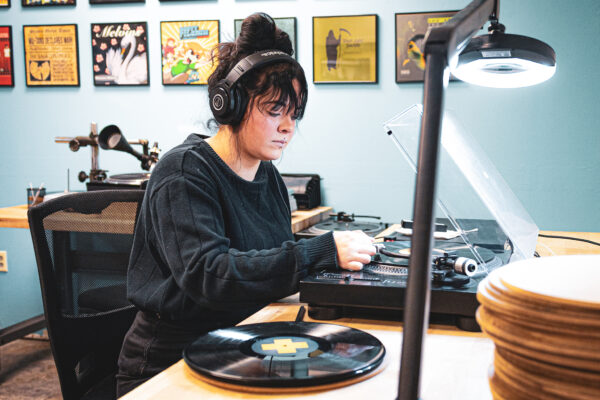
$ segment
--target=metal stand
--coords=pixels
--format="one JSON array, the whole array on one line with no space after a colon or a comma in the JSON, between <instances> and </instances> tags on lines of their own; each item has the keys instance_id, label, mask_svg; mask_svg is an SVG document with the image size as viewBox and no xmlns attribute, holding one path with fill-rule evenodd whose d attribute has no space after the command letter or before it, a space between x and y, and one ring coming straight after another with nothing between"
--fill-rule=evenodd
<instances>
[{"instance_id":1,"label":"metal stand","mask_svg":"<svg viewBox=\"0 0 600 400\"><path fill-rule=\"evenodd\" d=\"M45 318L43 314L37 316L15 324L5 328L0 329L0 346L22 337L28 334L36 332L45 328L46 327Z\"/></svg>"},{"instance_id":2,"label":"metal stand","mask_svg":"<svg viewBox=\"0 0 600 400\"><path fill-rule=\"evenodd\" d=\"M434 218L435 186L437 170L437 161L441 130L441 120L443 108L445 58L444 54L433 54L426 59L424 109L419 148L418 165L414 205L414 221L404 315L404 327L402 353L398 394L400 399L416 399L419 392L423 334L428 326L431 271L431 254Z\"/></svg>"},{"instance_id":3,"label":"metal stand","mask_svg":"<svg viewBox=\"0 0 600 400\"><path fill-rule=\"evenodd\" d=\"M498 0L474 0L446 24L432 29L427 34L425 46L426 68L425 72L423 110L420 138L414 205L413 230L404 315L404 328L398 394L399 400L415 400L419 398L420 373L422 357L423 337L428 324L429 312L431 270L431 251L433 236L435 193L438 151L440 140L443 111L444 90L448 80L446 70L453 57L459 53L458 47L466 44L470 39L488 20L492 16L497 16Z\"/></svg>"}]
</instances>

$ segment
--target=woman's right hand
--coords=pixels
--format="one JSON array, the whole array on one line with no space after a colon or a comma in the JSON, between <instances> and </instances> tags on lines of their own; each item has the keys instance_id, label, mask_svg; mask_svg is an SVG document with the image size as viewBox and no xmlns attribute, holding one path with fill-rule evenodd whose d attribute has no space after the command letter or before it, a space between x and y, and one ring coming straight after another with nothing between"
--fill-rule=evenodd
<instances>
[{"instance_id":1,"label":"woman's right hand","mask_svg":"<svg viewBox=\"0 0 600 400\"><path fill-rule=\"evenodd\" d=\"M341 268L349 270L361 270L364 264L368 264L371 260L371 256L376 253L376 249L373 243L375 239L356 229L355 231L334 231L333 236L337 250L337 256L338 264Z\"/></svg>"}]
</instances>

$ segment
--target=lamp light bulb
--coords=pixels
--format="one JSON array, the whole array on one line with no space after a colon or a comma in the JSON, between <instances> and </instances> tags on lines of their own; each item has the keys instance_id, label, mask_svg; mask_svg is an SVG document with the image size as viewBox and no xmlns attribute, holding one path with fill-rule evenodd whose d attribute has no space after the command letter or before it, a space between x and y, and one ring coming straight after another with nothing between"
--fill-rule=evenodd
<instances>
[{"instance_id":1,"label":"lamp light bulb","mask_svg":"<svg viewBox=\"0 0 600 400\"><path fill-rule=\"evenodd\" d=\"M518 58L481 58L458 66L452 69L452 74L457 78L466 82L481 86L499 88L513 88L530 86L538 84L551 78L554 74L556 70L556 65L545 65L530 61Z\"/></svg>"}]
</instances>

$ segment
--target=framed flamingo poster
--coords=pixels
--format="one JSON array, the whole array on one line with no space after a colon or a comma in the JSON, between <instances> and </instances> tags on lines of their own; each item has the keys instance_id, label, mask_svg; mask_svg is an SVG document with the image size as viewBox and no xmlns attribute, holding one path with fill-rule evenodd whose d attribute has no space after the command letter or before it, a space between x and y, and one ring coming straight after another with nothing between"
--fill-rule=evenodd
<instances>
[{"instance_id":1,"label":"framed flamingo poster","mask_svg":"<svg viewBox=\"0 0 600 400\"><path fill-rule=\"evenodd\" d=\"M121 22L117 23L91 23L93 77L95 86L130 86L149 85L147 26L146 22Z\"/></svg>"}]
</instances>

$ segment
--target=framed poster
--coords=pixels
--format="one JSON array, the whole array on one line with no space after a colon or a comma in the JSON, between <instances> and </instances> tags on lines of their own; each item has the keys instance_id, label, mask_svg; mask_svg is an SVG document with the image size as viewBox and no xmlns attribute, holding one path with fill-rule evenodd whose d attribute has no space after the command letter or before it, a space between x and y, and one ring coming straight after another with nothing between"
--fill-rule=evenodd
<instances>
[{"instance_id":1,"label":"framed poster","mask_svg":"<svg viewBox=\"0 0 600 400\"><path fill-rule=\"evenodd\" d=\"M425 60L423 54L424 37L429 27L441 25L451 18L458 11L448 11L444 12L414 13L395 14L395 34L396 38L395 42L396 52L396 83L413 82L419 82L424 80Z\"/></svg>"},{"instance_id":2,"label":"framed poster","mask_svg":"<svg viewBox=\"0 0 600 400\"><path fill-rule=\"evenodd\" d=\"M10 6L11 5L10 0L0 0L0 8L9 8Z\"/></svg>"},{"instance_id":3,"label":"framed poster","mask_svg":"<svg viewBox=\"0 0 600 400\"><path fill-rule=\"evenodd\" d=\"M282 18L273 18L277 26L282 30L287 33L290 38L294 52L293 56L297 59L297 51L296 28L297 23L296 21L296 17L286 17ZM237 39L241 31L241 26L244 19L234 19L234 37Z\"/></svg>"},{"instance_id":4,"label":"framed poster","mask_svg":"<svg viewBox=\"0 0 600 400\"><path fill-rule=\"evenodd\" d=\"M22 6L25 7L50 6L76 6L76 0L22 0Z\"/></svg>"},{"instance_id":5,"label":"framed poster","mask_svg":"<svg viewBox=\"0 0 600 400\"><path fill-rule=\"evenodd\" d=\"M162 85L202 85L207 84L207 79L216 68L216 64L211 61L211 50L220 43L219 20L206 20L202 21L175 21L161 22L162 75Z\"/></svg>"},{"instance_id":6,"label":"framed poster","mask_svg":"<svg viewBox=\"0 0 600 400\"><path fill-rule=\"evenodd\" d=\"M7 86L14 87L13 58L12 31L11 26L0 26L0 86Z\"/></svg>"},{"instance_id":7,"label":"framed poster","mask_svg":"<svg viewBox=\"0 0 600 400\"><path fill-rule=\"evenodd\" d=\"M146 22L120 22L116 23L91 23L93 77L95 86L136 86L149 85L147 26Z\"/></svg>"},{"instance_id":8,"label":"framed poster","mask_svg":"<svg viewBox=\"0 0 600 400\"><path fill-rule=\"evenodd\" d=\"M77 37L77 25L73 24L66 25L23 25L24 51L26 74L26 85L31 87L44 86L79 86L78 42Z\"/></svg>"},{"instance_id":9,"label":"framed poster","mask_svg":"<svg viewBox=\"0 0 600 400\"><path fill-rule=\"evenodd\" d=\"M89 0L89 4L108 4L127 3L145 3L145 0Z\"/></svg>"},{"instance_id":10,"label":"framed poster","mask_svg":"<svg viewBox=\"0 0 600 400\"><path fill-rule=\"evenodd\" d=\"M343 16L313 17L313 83L377 83L377 15Z\"/></svg>"}]
</instances>

